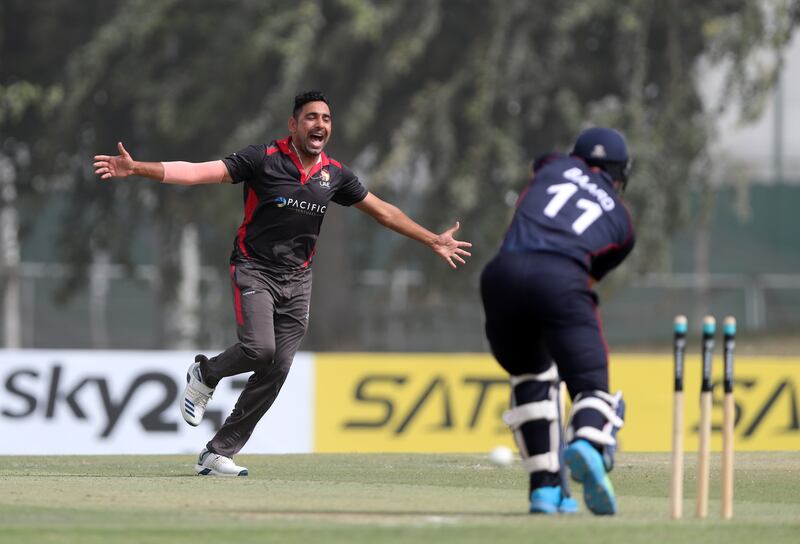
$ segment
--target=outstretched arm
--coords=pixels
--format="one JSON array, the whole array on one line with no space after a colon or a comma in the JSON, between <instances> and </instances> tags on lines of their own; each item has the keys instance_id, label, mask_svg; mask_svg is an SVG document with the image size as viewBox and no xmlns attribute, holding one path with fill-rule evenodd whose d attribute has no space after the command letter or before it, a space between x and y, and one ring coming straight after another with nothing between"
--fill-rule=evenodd
<instances>
[{"instance_id":1,"label":"outstretched arm","mask_svg":"<svg viewBox=\"0 0 800 544\"><path fill-rule=\"evenodd\" d=\"M214 183L230 183L232 179L224 163L220 160L201 163L194 163L181 161L171 162L144 162L134 160L124 147L121 141L117 145L120 154L116 156L102 155L95 155L94 162L95 174L99 175L101 179L109 179L115 177L125 177L136 175L153 179L163 183L187 185Z\"/></svg>"},{"instance_id":2,"label":"outstretched arm","mask_svg":"<svg viewBox=\"0 0 800 544\"><path fill-rule=\"evenodd\" d=\"M473 245L468 242L456 240L452 235L460 228L459 221L450 228L438 235L428 230L415 222L397 207L382 200L369 192L364 199L354 207L371 216L382 225L403 235L420 242L427 246L449 263L450 267L457 268L455 261L465 264L462 256L471 257L471 253L462 248L469 248Z\"/></svg>"}]
</instances>

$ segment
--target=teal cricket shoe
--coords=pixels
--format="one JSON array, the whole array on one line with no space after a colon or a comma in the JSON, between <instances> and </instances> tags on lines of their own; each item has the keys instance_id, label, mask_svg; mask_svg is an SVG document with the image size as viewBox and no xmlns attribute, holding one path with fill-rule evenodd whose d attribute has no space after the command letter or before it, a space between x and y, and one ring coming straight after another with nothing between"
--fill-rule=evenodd
<instances>
[{"instance_id":1,"label":"teal cricket shoe","mask_svg":"<svg viewBox=\"0 0 800 544\"><path fill-rule=\"evenodd\" d=\"M530 512L535 514L576 513L578 510L578 504L573 498L566 496L562 496L562 491L560 486L539 487L531 492Z\"/></svg>"},{"instance_id":2,"label":"teal cricket shoe","mask_svg":"<svg viewBox=\"0 0 800 544\"><path fill-rule=\"evenodd\" d=\"M566 514L573 514L578 513L579 509L578 502L574 498L567 496L561 498L562 499L558 509L559 513Z\"/></svg>"},{"instance_id":3,"label":"teal cricket shoe","mask_svg":"<svg viewBox=\"0 0 800 544\"><path fill-rule=\"evenodd\" d=\"M587 440L579 439L569 445L564 451L564 459L571 472L572 478L583 484L584 501L588 509L596 515L614 515L617 510L614 488L607 474L602 456Z\"/></svg>"}]
</instances>

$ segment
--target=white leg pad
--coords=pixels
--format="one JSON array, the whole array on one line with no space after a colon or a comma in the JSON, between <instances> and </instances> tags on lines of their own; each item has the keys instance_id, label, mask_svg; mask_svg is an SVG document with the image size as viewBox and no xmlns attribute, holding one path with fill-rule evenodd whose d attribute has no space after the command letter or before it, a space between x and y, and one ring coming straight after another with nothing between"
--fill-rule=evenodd
<instances>
[{"instance_id":1,"label":"white leg pad","mask_svg":"<svg viewBox=\"0 0 800 544\"><path fill-rule=\"evenodd\" d=\"M551 451L541 454L528 457L522 460L523 467L530 473L539 471L558 472L560 468L560 464L558 452Z\"/></svg>"},{"instance_id":2,"label":"white leg pad","mask_svg":"<svg viewBox=\"0 0 800 544\"><path fill-rule=\"evenodd\" d=\"M503 414L503 421L513 430L516 443L519 449L523 465L529 473L542 471L555 472L560 471L559 449L561 438L561 430L559 422L558 388L560 383L556 366L552 365L547 371L537 374L525 374L510 377L512 389L512 408ZM529 454L521 428L525 423L542 420L549 421L549 437L550 451L534 455ZM517 406L514 388L518 385L527 381L541 382L549 384L547 391L547 398L522 404Z\"/></svg>"},{"instance_id":3,"label":"white leg pad","mask_svg":"<svg viewBox=\"0 0 800 544\"><path fill-rule=\"evenodd\" d=\"M548 382L557 382L559 378L558 372L556 366L552 365L547 371L537 374L526 374L511 376L510 377L511 386L514 387L520 383L527 381Z\"/></svg>"},{"instance_id":4,"label":"white leg pad","mask_svg":"<svg viewBox=\"0 0 800 544\"><path fill-rule=\"evenodd\" d=\"M566 438L568 443L578 438L583 438L594 444L601 446L616 446L616 440L612 431L622 428L624 422L615 412L622 395L620 391L614 396L602 391L593 391L586 394L591 396L578 395L573 405L570 416L570 420L566 430ZM575 429L573 423L576 413L588 409L598 412L607 420L601 429L586 426Z\"/></svg>"},{"instance_id":5,"label":"white leg pad","mask_svg":"<svg viewBox=\"0 0 800 544\"><path fill-rule=\"evenodd\" d=\"M573 438L582 438L587 440L592 443L605 446L608 445L612 446L616 445L616 440L608 433L594 427L584 426L575 431Z\"/></svg>"},{"instance_id":6,"label":"white leg pad","mask_svg":"<svg viewBox=\"0 0 800 544\"><path fill-rule=\"evenodd\" d=\"M543 419L551 421L558 419L558 408L555 401L551 399L523 404L503 413L503 420L506 425L515 429L519 428L524 423L530 421Z\"/></svg>"}]
</instances>

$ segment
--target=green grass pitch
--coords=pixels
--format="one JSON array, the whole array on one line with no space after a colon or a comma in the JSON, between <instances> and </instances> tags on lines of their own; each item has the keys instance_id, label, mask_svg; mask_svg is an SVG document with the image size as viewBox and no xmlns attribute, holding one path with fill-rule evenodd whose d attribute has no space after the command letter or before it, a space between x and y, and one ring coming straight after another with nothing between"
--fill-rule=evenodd
<instances>
[{"instance_id":1,"label":"green grass pitch","mask_svg":"<svg viewBox=\"0 0 800 544\"><path fill-rule=\"evenodd\" d=\"M516 462L511 468L492 468L483 454L382 454L240 455L236 460L250 469L250 477L226 479L194 476L192 456L0 457L0 543L69 542L94 543L185 542L278 543L381 542L492 543L643 543L694 542L734 544L749 542L798 542L800 530L800 452L772 453L738 453L736 459L734 520L724 521L719 516L719 455L712 456L710 518L705 520L694 519L694 454L687 453L684 520L668 520L669 456L665 454L619 454L612 477L617 491L620 513L612 518L591 516L584 507L578 515L545 517L526 514L527 479ZM572 492L581 495L577 483Z\"/></svg>"}]
</instances>

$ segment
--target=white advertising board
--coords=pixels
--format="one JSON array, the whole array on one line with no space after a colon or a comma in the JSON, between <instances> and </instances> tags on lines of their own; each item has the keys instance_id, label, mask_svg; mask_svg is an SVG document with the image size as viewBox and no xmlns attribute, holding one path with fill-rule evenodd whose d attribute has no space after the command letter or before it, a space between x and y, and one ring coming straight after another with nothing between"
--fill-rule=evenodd
<instances>
[{"instance_id":1,"label":"white advertising board","mask_svg":"<svg viewBox=\"0 0 800 544\"><path fill-rule=\"evenodd\" d=\"M153 454L198 453L231 411L249 374L224 379L219 384L202 423L197 427L191 427L183 421L179 408L179 401L185 385L186 371L196 352L157 351L0 350L0 455L99 454ZM291 372L276 402L260 422L242 453L304 453L313 451L313 353L299 353L295 358Z\"/></svg>"}]
</instances>

